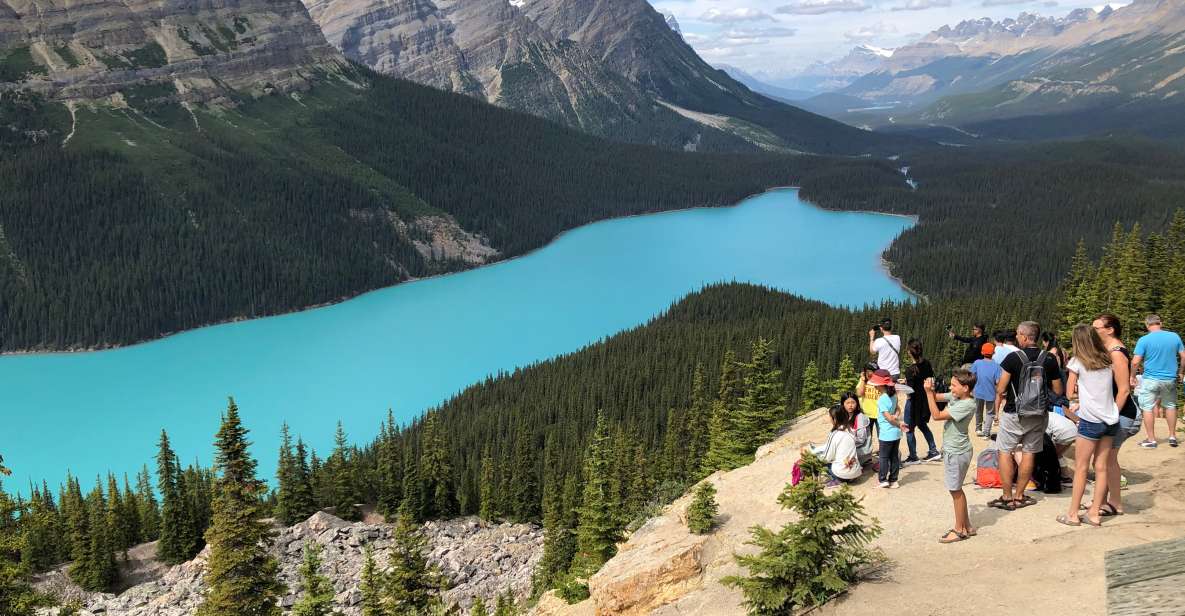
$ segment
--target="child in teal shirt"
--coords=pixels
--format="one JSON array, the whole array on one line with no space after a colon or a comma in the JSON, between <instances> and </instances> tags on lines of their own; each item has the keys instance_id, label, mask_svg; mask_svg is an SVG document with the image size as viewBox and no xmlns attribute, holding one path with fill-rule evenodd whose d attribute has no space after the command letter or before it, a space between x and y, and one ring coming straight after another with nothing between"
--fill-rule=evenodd
<instances>
[{"instance_id":1,"label":"child in teal shirt","mask_svg":"<svg viewBox=\"0 0 1185 616\"><path fill-rule=\"evenodd\" d=\"M879 463L878 476L881 488L897 488L900 468L900 458L899 447L903 426L897 407L894 384L888 372L882 369L876 371L866 383L878 388L881 394L877 402L877 415L879 446Z\"/></svg>"}]
</instances>

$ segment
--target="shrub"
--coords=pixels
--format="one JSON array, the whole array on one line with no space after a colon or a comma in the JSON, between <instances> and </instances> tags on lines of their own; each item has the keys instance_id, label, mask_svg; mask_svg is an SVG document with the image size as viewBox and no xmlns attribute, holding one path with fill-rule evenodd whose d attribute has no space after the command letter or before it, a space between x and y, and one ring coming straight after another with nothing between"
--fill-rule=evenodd
<instances>
[{"instance_id":1,"label":"shrub","mask_svg":"<svg viewBox=\"0 0 1185 616\"><path fill-rule=\"evenodd\" d=\"M826 476L825 463L815 456L807 454L802 459L803 480L796 486L787 486L777 500L782 506L799 514L799 520L785 525L778 533L757 525L752 527L750 544L761 548L760 553L750 556L737 556L737 562L749 570L749 577L731 576L721 581L743 591L749 614L756 616L790 616L796 609L820 605L842 592L857 580L859 568L880 558L880 553L867 547L882 531L876 519L866 522L863 506L847 487L828 495L819 477Z\"/></svg>"},{"instance_id":2,"label":"shrub","mask_svg":"<svg viewBox=\"0 0 1185 616\"><path fill-rule=\"evenodd\" d=\"M696 488L695 494L687 512L687 524L690 531L696 534L704 534L709 532L715 524L715 517L718 511L718 505L715 499L716 489L710 481L705 481Z\"/></svg>"}]
</instances>

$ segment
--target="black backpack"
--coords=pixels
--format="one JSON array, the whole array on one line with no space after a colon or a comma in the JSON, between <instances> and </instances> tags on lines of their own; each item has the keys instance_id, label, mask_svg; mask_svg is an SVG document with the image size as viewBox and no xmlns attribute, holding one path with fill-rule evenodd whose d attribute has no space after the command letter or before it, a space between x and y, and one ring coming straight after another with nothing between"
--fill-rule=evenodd
<instances>
[{"instance_id":1,"label":"black backpack","mask_svg":"<svg viewBox=\"0 0 1185 616\"><path fill-rule=\"evenodd\" d=\"M1047 377L1045 373L1044 362L1047 356L1047 352L1043 350L1031 361L1025 351L1021 350L1016 352L1022 361L1019 377L1010 383L1013 393L1015 411L1019 417L1034 416L1043 416L1051 410L1050 396Z\"/></svg>"}]
</instances>

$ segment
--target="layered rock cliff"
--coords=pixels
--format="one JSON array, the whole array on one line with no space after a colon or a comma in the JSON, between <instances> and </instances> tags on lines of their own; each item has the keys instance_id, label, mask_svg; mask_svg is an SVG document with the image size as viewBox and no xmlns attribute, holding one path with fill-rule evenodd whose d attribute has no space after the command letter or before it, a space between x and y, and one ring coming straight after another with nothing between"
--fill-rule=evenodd
<instances>
[{"instance_id":1,"label":"layered rock cliff","mask_svg":"<svg viewBox=\"0 0 1185 616\"><path fill-rule=\"evenodd\" d=\"M0 89L27 89L61 100L100 99L134 87L158 85L167 87L182 101L230 100L234 94L254 95L305 88L315 73L345 69L344 59L326 41L301 4L295 0L204 0L196 3L183 0L0 0Z\"/></svg>"}]
</instances>

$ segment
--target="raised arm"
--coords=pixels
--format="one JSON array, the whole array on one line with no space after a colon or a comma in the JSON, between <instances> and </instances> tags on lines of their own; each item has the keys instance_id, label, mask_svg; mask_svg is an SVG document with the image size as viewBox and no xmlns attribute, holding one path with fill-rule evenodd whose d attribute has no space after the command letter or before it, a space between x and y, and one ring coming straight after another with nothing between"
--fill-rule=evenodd
<instances>
[{"instance_id":1,"label":"raised arm","mask_svg":"<svg viewBox=\"0 0 1185 616\"><path fill-rule=\"evenodd\" d=\"M938 396L945 396L946 401L949 401L949 394L939 394L934 391L934 382L933 378L927 378L924 383L924 387L932 419L943 420L947 420L952 419L951 415L945 410L940 410L938 406Z\"/></svg>"},{"instance_id":2,"label":"raised arm","mask_svg":"<svg viewBox=\"0 0 1185 616\"><path fill-rule=\"evenodd\" d=\"M874 356L877 355L877 351L875 347L876 338L876 334L875 330L869 330L869 350L870 354Z\"/></svg>"}]
</instances>

